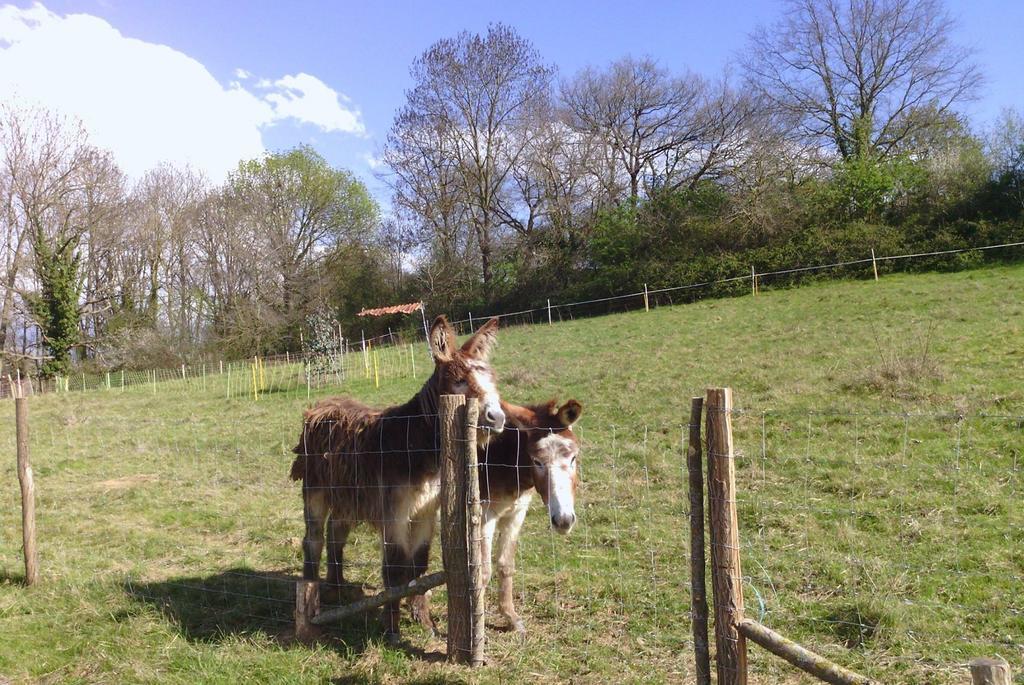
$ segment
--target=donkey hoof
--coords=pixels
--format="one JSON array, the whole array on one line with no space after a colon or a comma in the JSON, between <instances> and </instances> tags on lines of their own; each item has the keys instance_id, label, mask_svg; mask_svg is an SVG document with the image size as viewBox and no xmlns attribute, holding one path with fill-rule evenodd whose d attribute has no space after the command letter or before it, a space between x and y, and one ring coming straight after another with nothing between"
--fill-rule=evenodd
<instances>
[{"instance_id":1,"label":"donkey hoof","mask_svg":"<svg viewBox=\"0 0 1024 685\"><path fill-rule=\"evenodd\" d=\"M413 613L413 619L417 622L433 636L437 634L437 628L436 624L428 611L414 610Z\"/></svg>"},{"instance_id":2,"label":"donkey hoof","mask_svg":"<svg viewBox=\"0 0 1024 685\"><path fill-rule=\"evenodd\" d=\"M517 634L521 638L525 638L527 634L524 621L518 618L511 621L512 628Z\"/></svg>"},{"instance_id":3,"label":"donkey hoof","mask_svg":"<svg viewBox=\"0 0 1024 685\"><path fill-rule=\"evenodd\" d=\"M388 631L384 633L384 640L386 644L393 647L398 646L401 642L401 637L399 632L393 631Z\"/></svg>"}]
</instances>

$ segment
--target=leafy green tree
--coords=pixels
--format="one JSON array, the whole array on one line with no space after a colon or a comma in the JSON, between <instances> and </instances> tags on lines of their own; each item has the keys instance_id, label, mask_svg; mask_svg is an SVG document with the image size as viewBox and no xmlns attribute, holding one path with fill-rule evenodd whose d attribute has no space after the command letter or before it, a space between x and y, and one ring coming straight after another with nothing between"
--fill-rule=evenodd
<instances>
[{"instance_id":1,"label":"leafy green tree","mask_svg":"<svg viewBox=\"0 0 1024 685\"><path fill-rule=\"evenodd\" d=\"M368 243L379 222L379 209L363 183L347 170L332 168L325 159L308 146L301 147L241 163L228 182L227 194L243 211L242 221L252 239L249 244L237 246L253 252L253 261L262 272L253 284L254 297L260 311L251 321L260 328L254 336L260 349L279 349L297 346L299 329L305 317L324 301L325 269L337 251L347 245Z\"/></svg>"},{"instance_id":2,"label":"leafy green tree","mask_svg":"<svg viewBox=\"0 0 1024 685\"><path fill-rule=\"evenodd\" d=\"M29 295L28 301L33 314L40 322L51 356L41 365L44 376L67 375L70 369L72 349L80 342L79 329L79 300L82 288L79 272L80 258L71 244L53 245L39 229L34 237L35 271L40 284L39 292Z\"/></svg>"}]
</instances>

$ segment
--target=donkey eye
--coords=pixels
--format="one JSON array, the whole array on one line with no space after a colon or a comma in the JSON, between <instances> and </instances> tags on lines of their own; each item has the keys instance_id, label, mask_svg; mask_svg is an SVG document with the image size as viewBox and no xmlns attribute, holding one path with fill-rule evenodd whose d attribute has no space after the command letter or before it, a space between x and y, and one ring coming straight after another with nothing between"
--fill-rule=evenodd
<instances>
[{"instance_id":1,"label":"donkey eye","mask_svg":"<svg viewBox=\"0 0 1024 685\"><path fill-rule=\"evenodd\" d=\"M541 461L537 459L532 459L533 464L536 468L543 469L545 464Z\"/></svg>"}]
</instances>

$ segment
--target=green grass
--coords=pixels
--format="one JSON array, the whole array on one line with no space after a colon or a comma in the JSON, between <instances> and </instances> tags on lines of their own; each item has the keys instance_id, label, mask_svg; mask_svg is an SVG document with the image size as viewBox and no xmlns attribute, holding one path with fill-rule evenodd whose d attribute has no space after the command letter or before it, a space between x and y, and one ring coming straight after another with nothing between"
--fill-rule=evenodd
<instances>
[{"instance_id":1,"label":"green grass","mask_svg":"<svg viewBox=\"0 0 1024 685\"><path fill-rule=\"evenodd\" d=\"M946 274L889 276L878 282L842 282L592 319L502 330L495 358L505 397L517 401L575 397L583 402L584 480L578 505L580 524L567 539L548 532L542 508L535 503L521 540L516 584L529 638L489 630L488 667L476 672L439 663L445 646L408 621L402 648L385 646L375 614L348 621L315 647L290 640L292 580L300 567L301 509L299 491L286 477L307 391L298 369L279 368L259 402L238 391L228 400L224 379L211 373L204 388L195 380L36 398L31 401L32 455L36 473L43 579L36 588L22 588L12 406L0 405L0 452L6 453L0 524L0 674L15 681L70 682L693 682L688 589L688 525L682 440L691 396L710 386L731 385L739 408L734 421L747 612L775 629L855 669L889 683L964 683L967 659L999 653L1024 673L1024 507L1020 507L1024 435L1024 266ZM416 347L418 380L396 359L380 386L354 372L342 387L311 389L311 397L344 391L379 404L403 401L418 388L427 365L425 349ZM379 586L376 536L363 529L350 544L351 577ZM752 645L751 660L756 682L809 682ZM435 594L434 611L443 624L444 591Z\"/></svg>"}]
</instances>

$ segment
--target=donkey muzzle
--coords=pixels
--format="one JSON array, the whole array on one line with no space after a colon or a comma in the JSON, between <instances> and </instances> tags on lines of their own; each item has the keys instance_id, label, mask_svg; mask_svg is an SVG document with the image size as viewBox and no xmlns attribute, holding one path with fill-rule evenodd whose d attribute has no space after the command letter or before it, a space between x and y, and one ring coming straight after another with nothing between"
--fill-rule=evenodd
<instances>
[{"instance_id":1,"label":"donkey muzzle","mask_svg":"<svg viewBox=\"0 0 1024 685\"><path fill-rule=\"evenodd\" d=\"M560 513L551 516L551 524L555 531L564 534L568 533L572 528L576 521L576 515L572 512L567 513Z\"/></svg>"},{"instance_id":2,"label":"donkey muzzle","mask_svg":"<svg viewBox=\"0 0 1024 685\"><path fill-rule=\"evenodd\" d=\"M505 425L506 417L504 411L498 406L492 406L485 409L483 416L485 425L497 432L503 431Z\"/></svg>"}]
</instances>

